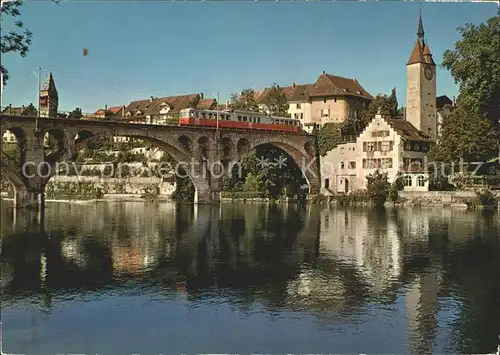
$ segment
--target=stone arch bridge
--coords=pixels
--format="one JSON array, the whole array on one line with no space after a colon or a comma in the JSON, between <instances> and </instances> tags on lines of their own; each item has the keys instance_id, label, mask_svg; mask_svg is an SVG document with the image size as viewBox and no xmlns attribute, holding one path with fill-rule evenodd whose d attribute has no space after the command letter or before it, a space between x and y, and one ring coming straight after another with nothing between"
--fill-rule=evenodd
<instances>
[{"instance_id":1,"label":"stone arch bridge","mask_svg":"<svg viewBox=\"0 0 500 355\"><path fill-rule=\"evenodd\" d=\"M276 132L266 132L253 130L217 129L201 127L167 126L127 123L110 121L60 119L2 115L0 119L0 137L8 130L15 135L20 153L17 159L10 156L3 150L3 138L1 144L1 171L13 185L15 190L15 205L19 207L39 206L43 201L45 186L58 162L75 160L79 150L85 148L96 138L110 138L114 136L123 136L151 142L166 152L183 167L196 189L195 202L216 202L220 200L220 195L222 178L228 167L239 160L243 154L263 144L270 144L286 152L302 170L309 187L309 194L319 194L320 184L319 161L317 154L315 137L308 134L287 134ZM56 148L49 153L44 151L44 138L47 133L57 141Z\"/></svg>"}]
</instances>

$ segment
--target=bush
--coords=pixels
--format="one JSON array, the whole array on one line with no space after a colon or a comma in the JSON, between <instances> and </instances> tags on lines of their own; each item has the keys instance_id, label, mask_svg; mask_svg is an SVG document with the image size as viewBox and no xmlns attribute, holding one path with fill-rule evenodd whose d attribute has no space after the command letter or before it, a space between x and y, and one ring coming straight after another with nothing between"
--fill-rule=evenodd
<instances>
[{"instance_id":1,"label":"bush","mask_svg":"<svg viewBox=\"0 0 500 355\"><path fill-rule=\"evenodd\" d=\"M391 185L388 196L390 200L394 204L398 203L400 200L399 191L403 190L404 186L404 182L402 176L398 173L395 180Z\"/></svg>"},{"instance_id":2,"label":"bush","mask_svg":"<svg viewBox=\"0 0 500 355\"><path fill-rule=\"evenodd\" d=\"M494 207L498 206L498 198L489 190L478 190L480 191L476 191L476 201L479 206L488 207Z\"/></svg>"},{"instance_id":3,"label":"bush","mask_svg":"<svg viewBox=\"0 0 500 355\"><path fill-rule=\"evenodd\" d=\"M388 181L387 173L381 173L378 169L372 174L367 177L367 193L370 199L375 205L379 207L384 205L387 199L391 185Z\"/></svg>"}]
</instances>

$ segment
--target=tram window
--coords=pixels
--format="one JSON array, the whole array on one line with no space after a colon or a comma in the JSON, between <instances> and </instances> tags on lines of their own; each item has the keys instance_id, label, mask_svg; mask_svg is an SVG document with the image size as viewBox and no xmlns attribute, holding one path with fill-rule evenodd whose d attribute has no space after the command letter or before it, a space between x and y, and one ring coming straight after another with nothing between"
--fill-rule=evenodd
<instances>
[{"instance_id":1,"label":"tram window","mask_svg":"<svg viewBox=\"0 0 500 355\"><path fill-rule=\"evenodd\" d=\"M201 112L202 118L206 118L206 113L203 112L202 114Z\"/></svg>"},{"instance_id":2,"label":"tram window","mask_svg":"<svg viewBox=\"0 0 500 355\"><path fill-rule=\"evenodd\" d=\"M258 119L258 123L260 123L260 116Z\"/></svg>"},{"instance_id":3,"label":"tram window","mask_svg":"<svg viewBox=\"0 0 500 355\"><path fill-rule=\"evenodd\" d=\"M241 121L241 116L236 116L238 117L238 121Z\"/></svg>"},{"instance_id":4,"label":"tram window","mask_svg":"<svg viewBox=\"0 0 500 355\"><path fill-rule=\"evenodd\" d=\"M243 119L244 123L245 122L247 121L247 117L244 116Z\"/></svg>"},{"instance_id":5,"label":"tram window","mask_svg":"<svg viewBox=\"0 0 500 355\"><path fill-rule=\"evenodd\" d=\"M192 111L190 111L189 114L190 117L194 117L194 112Z\"/></svg>"}]
</instances>

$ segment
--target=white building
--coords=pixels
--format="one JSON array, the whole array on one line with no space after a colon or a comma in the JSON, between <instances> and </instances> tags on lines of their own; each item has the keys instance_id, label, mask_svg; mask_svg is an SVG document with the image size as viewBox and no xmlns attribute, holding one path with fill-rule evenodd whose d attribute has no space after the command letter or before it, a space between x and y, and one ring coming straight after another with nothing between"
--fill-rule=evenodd
<instances>
[{"instance_id":1,"label":"white building","mask_svg":"<svg viewBox=\"0 0 500 355\"><path fill-rule=\"evenodd\" d=\"M438 129L436 103L436 87L435 66L429 47L425 42L422 21L420 16L417 34L418 38L416 42L407 65L407 106L405 119L387 119L377 115L357 138L355 143L341 144L321 159L322 190L323 194L348 193L353 191L365 189L367 181L366 177L378 170L387 172L389 180L392 184L399 172L403 175L406 190L428 190L428 177L426 173L425 160L427 153L438 137Z\"/></svg>"}]
</instances>

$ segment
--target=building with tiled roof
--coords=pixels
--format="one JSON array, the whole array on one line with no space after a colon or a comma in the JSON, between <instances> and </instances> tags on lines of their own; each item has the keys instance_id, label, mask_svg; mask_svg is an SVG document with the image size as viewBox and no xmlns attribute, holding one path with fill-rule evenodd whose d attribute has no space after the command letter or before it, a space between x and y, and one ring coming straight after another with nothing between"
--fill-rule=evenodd
<instances>
[{"instance_id":1,"label":"building with tiled roof","mask_svg":"<svg viewBox=\"0 0 500 355\"><path fill-rule=\"evenodd\" d=\"M447 96L436 97L435 65L428 45L424 40L423 22L420 15L417 33L417 39L407 63L407 104L405 118L393 119L384 118L379 114L368 124L354 142L339 145L321 158L322 176L322 192L327 195L342 193L349 193L366 188L368 176L378 170L386 172L391 184L399 174L403 174L404 189L408 191L424 191L428 189L428 175L426 171L426 157L430 148L435 143L439 133L438 120L438 112L454 104ZM367 100L371 97L355 82L324 74L309 91L310 96L322 93L336 94L345 89L358 95L351 96Z\"/></svg>"},{"instance_id":2,"label":"building with tiled roof","mask_svg":"<svg viewBox=\"0 0 500 355\"><path fill-rule=\"evenodd\" d=\"M297 85L294 83L290 86L282 87L289 104L289 108L288 112L291 117L300 119L305 127L311 130L314 124L319 125L331 122L340 123L351 117L356 117L363 108L367 107L373 98L359 83L356 79L352 79L333 75L323 72L318 78L315 83ZM267 110L266 100L271 89L267 88L256 93L255 98L261 110Z\"/></svg>"}]
</instances>

